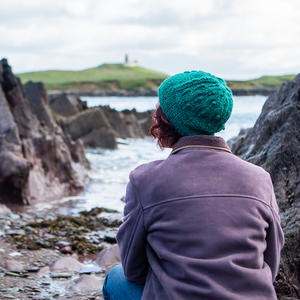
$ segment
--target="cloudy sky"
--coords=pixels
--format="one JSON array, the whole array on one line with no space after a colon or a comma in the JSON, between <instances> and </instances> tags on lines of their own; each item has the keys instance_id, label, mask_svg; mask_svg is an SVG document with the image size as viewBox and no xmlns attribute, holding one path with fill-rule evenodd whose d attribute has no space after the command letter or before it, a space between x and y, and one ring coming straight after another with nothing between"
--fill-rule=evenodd
<instances>
[{"instance_id":1,"label":"cloudy sky","mask_svg":"<svg viewBox=\"0 0 300 300\"><path fill-rule=\"evenodd\" d=\"M80 70L97 66L104 63L122 63L126 52L131 60L138 60L141 66L166 73L170 75L187 70L203 70L227 79L249 79L267 75L299 74L300 70L300 0L294 0L88 0L0 0L0 58L7 58L15 73L52 69L71 70Z\"/></svg>"}]
</instances>

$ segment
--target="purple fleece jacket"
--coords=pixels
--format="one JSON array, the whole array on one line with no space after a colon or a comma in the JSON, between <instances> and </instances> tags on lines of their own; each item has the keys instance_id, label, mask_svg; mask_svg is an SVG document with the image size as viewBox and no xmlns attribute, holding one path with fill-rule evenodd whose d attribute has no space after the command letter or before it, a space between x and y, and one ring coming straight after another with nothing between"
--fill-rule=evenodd
<instances>
[{"instance_id":1,"label":"purple fleece jacket","mask_svg":"<svg viewBox=\"0 0 300 300\"><path fill-rule=\"evenodd\" d=\"M174 147L173 152L166 160L156 161L140 166L131 172L125 198L124 221L117 235L123 269L126 277L133 282L145 285L142 299L151 300L214 299L247 300L254 299L265 300L277 299L272 283L277 273L280 259L280 252L284 243L284 239L271 179L268 173L259 167L244 161L230 153L226 143L221 137L207 136L182 137Z\"/></svg>"}]
</instances>

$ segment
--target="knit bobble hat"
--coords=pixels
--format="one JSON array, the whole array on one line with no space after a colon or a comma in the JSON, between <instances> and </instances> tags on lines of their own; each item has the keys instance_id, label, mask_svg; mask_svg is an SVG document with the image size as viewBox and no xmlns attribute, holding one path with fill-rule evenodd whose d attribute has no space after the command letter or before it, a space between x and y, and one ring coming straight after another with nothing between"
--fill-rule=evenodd
<instances>
[{"instance_id":1,"label":"knit bobble hat","mask_svg":"<svg viewBox=\"0 0 300 300\"><path fill-rule=\"evenodd\" d=\"M225 124L232 112L233 103L231 90L226 86L226 82L222 79L201 71L191 71L177 74L166 79L160 86L158 90L159 102L162 110L168 120L182 136L199 135L213 135L225 128Z\"/></svg>"}]
</instances>

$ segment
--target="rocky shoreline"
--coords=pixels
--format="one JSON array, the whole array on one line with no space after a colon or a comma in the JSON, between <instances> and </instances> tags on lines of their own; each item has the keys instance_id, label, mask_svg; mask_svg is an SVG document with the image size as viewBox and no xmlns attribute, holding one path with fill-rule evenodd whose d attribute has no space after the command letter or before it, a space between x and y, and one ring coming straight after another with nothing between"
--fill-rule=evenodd
<instances>
[{"instance_id":1,"label":"rocky shoreline","mask_svg":"<svg viewBox=\"0 0 300 300\"><path fill-rule=\"evenodd\" d=\"M77 97L107 97L111 96L122 97L158 97L157 90L107 90L99 91L71 91L67 92L55 91L48 91L49 98L56 97L62 95L69 95ZM240 96L261 95L268 96L276 91L276 89L247 89L249 90L243 89L232 89L232 94L236 96Z\"/></svg>"},{"instance_id":2,"label":"rocky shoreline","mask_svg":"<svg viewBox=\"0 0 300 300\"><path fill-rule=\"evenodd\" d=\"M36 300L57 299L102 299L102 287L105 276L112 267L120 263L119 253L115 238L116 233L122 221L122 216L118 213L101 208L95 208L90 211L85 211L76 216L57 216L51 212L27 213L14 213L9 209L0 204L0 251L1 255L0 272L0 299L32 299Z\"/></svg>"}]
</instances>

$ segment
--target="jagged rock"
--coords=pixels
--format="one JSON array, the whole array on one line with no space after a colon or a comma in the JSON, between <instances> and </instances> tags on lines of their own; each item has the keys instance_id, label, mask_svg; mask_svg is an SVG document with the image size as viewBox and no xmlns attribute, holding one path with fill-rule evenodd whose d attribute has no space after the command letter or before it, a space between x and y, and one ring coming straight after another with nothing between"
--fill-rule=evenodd
<instances>
[{"instance_id":1,"label":"jagged rock","mask_svg":"<svg viewBox=\"0 0 300 300\"><path fill-rule=\"evenodd\" d=\"M147 135L149 135L149 130L153 113L153 111L149 111L142 113L138 113L135 109L131 110L117 111L107 106L100 106L87 109L75 110L74 107L75 104L70 101L63 100L63 96L56 98L57 107L51 106L55 113L56 122L60 124L67 136L70 135L73 140L82 139L86 147L91 148L99 147L106 148L115 149L117 146L116 138L143 138ZM63 102L61 112L58 104L59 100ZM68 106L71 113L68 116L65 112L68 108ZM64 99L68 96L64 95Z\"/></svg>"},{"instance_id":2,"label":"jagged rock","mask_svg":"<svg viewBox=\"0 0 300 300\"><path fill-rule=\"evenodd\" d=\"M77 97L73 95L63 94L54 95L56 94L49 96L49 101L51 109L57 114L59 114L66 117L69 117L74 115L85 109L87 109L87 105L86 101L82 101Z\"/></svg>"},{"instance_id":3,"label":"jagged rock","mask_svg":"<svg viewBox=\"0 0 300 300\"><path fill-rule=\"evenodd\" d=\"M83 111L71 117L61 121L61 125L65 132L70 135L73 140L82 139L86 147L101 147L115 149L117 144L116 143L116 137L114 131L100 107L95 107Z\"/></svg>"},{"instance_id":4,"label":"jagged rock","mask_svg":"<svg viewBox=\"0 0 300 300\"><path fill-rule=\"evenodd\" d=\"M80 191L86 183L86 177L82 176L84 171L75 165L75 156L82 156L82 149L75 150L76 144L72 144L68 139L60 127L56 124L49 106L45 89L43 84L29 83L23 88L18 78L14 76L7 62L4 58L0 63L0 191L0 202L8 204L29 204L33 201L42 201L57 198ZM78 157L77 162L84 163L83 158ZM76 146L83 148L79 141ZM70 149L67 144L71 145Z\"/></svg>"},{"instance_id":5,"label":"jagged rock","mask_svg":"<svg viewBox=\"0 0 300 300\"><path fill-rule=\"evenodd\" d=\"M300 170L299 166L300 160L300 137L299 133L300 123L300 73L293 81L284 83L277 92L270 95L263 107L262 112L253 128L242 138L232 145L232 149L235 154L248 161L261 166L271 174L277 198L281 209L289 208L293 202L297 205L300 200Z\"/></svg>"},{"instance_id":6,"label":"jagged rock","mask_svg":"<svg viewBox=\"0 0 300 300\"><path fill-rule=\"evenodd\" d=\"M277 292L280 297L300 297L300 150L300 136L299 132L300 124L300 74L295 77L293 81L284 83L278 91L270 95L263 107L262 112L253 128L246 132L242 132L235 140L231 141L231 146L233 153L248 161L261 166L271 174L277 199L281 213L282 226L285 234L285 245L282 252L282 257L279 273L276 280L275 285Z\"/></svg>"},{"instance_id":7,"label":"jagged rock","mask_svg":"<svg viewBox=\"0 0 300 300\"><path fill-rule=\"evenodd\" d=\"M13 212L6 206L2 204L0 204L0 216L3 215L9 214Z\"/></svg>"}]
</instances>

